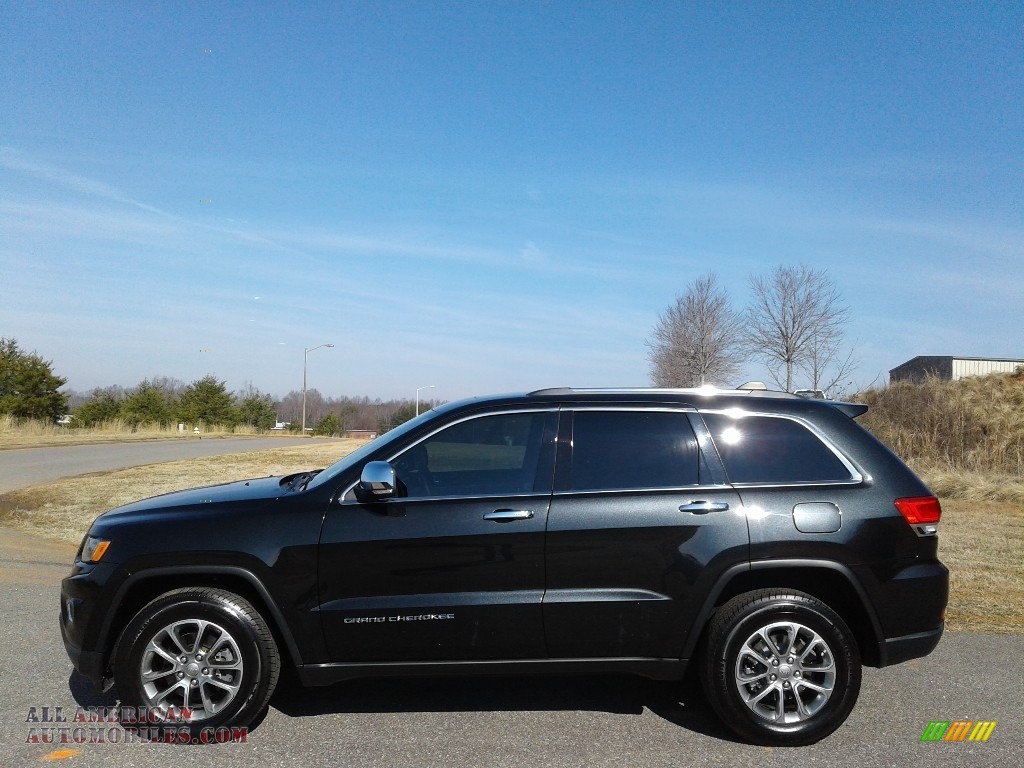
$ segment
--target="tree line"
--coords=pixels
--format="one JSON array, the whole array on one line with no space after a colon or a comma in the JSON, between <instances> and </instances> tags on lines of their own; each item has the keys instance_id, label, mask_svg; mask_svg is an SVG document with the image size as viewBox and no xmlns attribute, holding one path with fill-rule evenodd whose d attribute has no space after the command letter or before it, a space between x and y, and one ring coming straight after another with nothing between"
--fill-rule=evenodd
<instances>
[{"instance_id":1,"label":"tree line","mask_svg":"<svg viewBox=\"0 0 1024 768\"><path fill-rule=\"evenodd\" d=\"M786 391L794 391L798 375L806 388L834 396L846 387L856 364L852 349L845 346L845 327L849 320L849 310L826 270L801 265L776 267L766 275L752 275L748 281L752 301L743 309L735 309L714 272L695 279L659 317L648 344L652 379L656 387L691 387L712 384L722 386L735 380L744 363L752 359L762 363L775 384Z\"/></svg>"},{"instance_id":2,"label":"tree line","mask_svg":"<svg viewBox=\"0 0 1024 768\"><path fill-rule=\"evenodd\" d=\"M273 429L278 422L286 423L292 431L301 431L302 391L292 391L279 401L249 384L235 392L229 391L225 382L210 374L189 384L174 378L162 376L147 378L131 389L116 385L94 389L91 393L62 392L66 379L55 374L52 363L36 353L22 350L15 339L0 338L0 415L51 421L72 413L71 427L89 428L106 422L119 421L134 427L146 424L230 427L243 425L260 430ZM306 393L307 423L315 434L338 435L351 429L382 433L415 416L415 405L411 400L358 397L326 398L313 388ZM419 403L420 412L431 409L437 403L427 400Z\"/></svg>"},{"instance_id":3,"label":"tree line","mask_svg":"<svg viewBox=\"0 0 1024 768\"><path fill-rule=\"evenodd\" d=\"M171 378L146 379L134 388L109 387L95 390L74 409L74 424L86 426L117 419L136 425L144 423L172 424L177 423L215 425L230 427L241 425L264 430L273 428L279 423L292 432L300 432L302 420L302 392L295 390L278 400L249 384L233 394L227 390L226 383L213 376L207 376L188 385ZM350 430L384 432L413 417L415 407L413 402L352 397L324 398L317 389L306 392L306 424L315 435L339 435ZM420 402L420 412L433 408L433 402Z\"/></svg>"}]
</instances>

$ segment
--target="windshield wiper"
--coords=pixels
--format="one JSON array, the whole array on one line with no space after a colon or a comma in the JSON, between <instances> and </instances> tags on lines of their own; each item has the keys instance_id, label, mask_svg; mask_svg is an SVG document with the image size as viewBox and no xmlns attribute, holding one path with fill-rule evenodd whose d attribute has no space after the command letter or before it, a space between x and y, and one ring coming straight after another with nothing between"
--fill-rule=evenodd
<instances>
[{"instance_id":1,"label":"windshield wiper","mask_svg":"<svg viewBox=\"0 0 1024 768\"><path fill-rule=\"evenodd\" d=\"M293 485L293 489L297 492L304 490L309 481L318 474L324 470L318 469L311 471L302 474L301 482L297 482Z\"/></svg>"}]
</instances>

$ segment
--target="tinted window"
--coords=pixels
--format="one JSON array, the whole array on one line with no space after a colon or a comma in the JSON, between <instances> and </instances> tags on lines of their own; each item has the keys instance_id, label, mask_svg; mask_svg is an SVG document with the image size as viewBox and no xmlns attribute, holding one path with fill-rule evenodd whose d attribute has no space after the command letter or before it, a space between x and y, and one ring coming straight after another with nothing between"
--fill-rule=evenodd
<instances>
[{"instance_id":1,"label":"tinted window","mask_svg":"<svg viewBox=\"0 0 1024 768\"><path fill-rule=\"evenodd\" d=\"M629 411L578 411L574 414L572 477L571 487L575 490L589 490L667 488L698 484L698 446L685 413Z\"/></svg>"},{"instance_id":2,"label":"tinted window","mask_svg":"<svg viewBox=\"0 0 1024 768\"><path fill-rule=\"evenodd\" d=\"M405 485L408 496L461 496L524 493L534 491L542 443L552 437L544 431L545 413L519 413L478 417L453 425L419 443L392 460L399 480Z\"/></svg>"},{"instance_id":3,"label":"tinted window","mask_svg":"<svg viewBox=\"0 0 1024 768\"><path fill-rule=\"evenodd\" d=\"M835 454L813 433L801 424L790 419L755 416L735 418L722 414L704 413L703 417L713 437L730 481L734 483L774 483L844 481L851 478L851 473Z\"/></svg>"}]
</instances>

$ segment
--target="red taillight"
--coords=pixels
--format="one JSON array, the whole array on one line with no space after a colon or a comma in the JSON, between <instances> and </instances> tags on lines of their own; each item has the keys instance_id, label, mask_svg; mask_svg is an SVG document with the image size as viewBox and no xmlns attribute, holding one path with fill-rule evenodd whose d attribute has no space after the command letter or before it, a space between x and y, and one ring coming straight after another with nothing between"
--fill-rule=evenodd
<instances>
[{"instance_id":1,"label":"red taillight","mask_svg":"<svg viewBox=\"0 0 1024 768\"><path fill-rule=\"evenodd\" d=\"M941 515L941 507L938 499L933 496L921 497L900 498L895 500L895 506L909 524L913 525L924 524L934 524L939 522Z\"/></svg>"}]
</instances>

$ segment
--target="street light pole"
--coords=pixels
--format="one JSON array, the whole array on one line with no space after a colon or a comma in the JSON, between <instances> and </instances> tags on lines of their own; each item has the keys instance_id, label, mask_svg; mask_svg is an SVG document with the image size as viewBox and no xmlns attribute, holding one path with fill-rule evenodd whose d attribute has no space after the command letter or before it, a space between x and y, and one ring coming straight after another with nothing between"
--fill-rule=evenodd
<instances>
[{"instance_id":1,"label":"street light pole","mask_svg":"<svg viewBox=\"0 0 1024 768\"><path fill-rule=\"evenodd\" d=\"M306 401L307 379L307 361L309 352L324 347L333 348L335 344L324 344L311 348L304 348L303 391L301 427L303 436L305 434L306 424Z\"/></svg>"},{"instance_id":2,"label":"street light pole","mask_svg":"<svg viewBox=\"0 0 1024 768\"><path fill-rule=\"evenodd\" d=\"M418 416L419 414L419 394L421 390L429 388L433 388L437 385L425 385L427 386L420 387L416 389L416 402L415 415Z\"/></svg>"}]
</instances>

